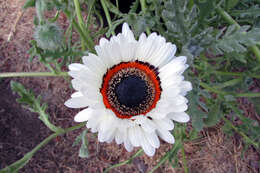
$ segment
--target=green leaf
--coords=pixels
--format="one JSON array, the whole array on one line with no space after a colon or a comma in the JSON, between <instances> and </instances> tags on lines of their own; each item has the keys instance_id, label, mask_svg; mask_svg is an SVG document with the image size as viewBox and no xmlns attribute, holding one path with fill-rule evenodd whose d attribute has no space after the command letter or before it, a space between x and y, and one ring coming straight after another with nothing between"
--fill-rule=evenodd
<instances>
[{"instance_id":1,"label":"green leaf","mask_svg":"<svg viewBox=\"0 0 260 173\"><path fill-rule=\"evenodd\" d=\"M84 158L88 158L89 156L88 145L87 136L86 138L87 130L86 128L82 133L81 138L82 143L81 146L79 150L79 157Z\"/></svg>"},{"instance_id":2,"label":"green leaf","mask_svg":"<svg viewBox=\"0 0 260 173\"><path fill-rule=\"evenodd\" d=\"M198 22L201 24L203 24L206 20L209 15L213 12L215 7L216 7L216 0L205 0L203 1L199 0L195 0L195 2L199 10L199 15Z\"/></svg>"},{"instance_id":3,"label":"green leaf","mask_svg":"<svg viewBox=\"0 0 260 173\"><path fill-rule=\"evenodd\" d=\"M193 90L194 91L190 91L192 92L188 94L189 104L188 114L191 116L192 124L193 127L198 131L202 130L204 126L204 122L203 119L207 117L207 114L201 110L201 109L198 103L200 102L199 97L199 93Z\"/></svg>"},{"instance_id":4,"label":"green leaf","mask_svg":"<svg viewBox=\"0 0 260 173\"><path fill-rule=\"evenodd\" d=\"M53 51L56 50L62 46L63 40L63 31L57 24L53 23L47 23L43 25L38 25L35 30L34 35L35 41L36 39L37 44L40 48Z\"/></svg>"},{"instance_id":5,"label":"green leaf","mask_svg":"<svg viewBox=\"0 0 260 173\"><path fill-rule=\"evenodd\" d=\"M137 9L139 5L139 0L135 0L130 7L130 9L129 13L136 13Z\"/></svg>"},{"instance_id":6,"label":"green leaf","mask_svg":"<svg viewBox=\"0 0 260 173\"><path fill-rule=\"evenodd\" d=\"M210 45L210 50L211 50L216 54L222 54L225 52L229 53L232 52L239 52L237 53L246 52L248 47L252 46L256 44L260 41L260 28L252 28L251 30L247 31L249 28L250 27L246 25L241 27L239 30L237 30L235 25L230 25L226 30L224 35L220 40L219 38L223 33L223 31L221 31L217 37L217 41L211 46Z\"/></svg>"},{"instance_id":7,"label":"green leaf","mask_svg":"<svg viewBox=\"0 0 260 173\"><path fill-rule=\"evenodd\" d=\"M155 24L155 19L154 19L148 14L144 15L132 13L127 16L126 20L132 28L134 33L134 35L138 36L143 32L144 32L147 27L152 29Z\"/></svg>"},{"instance_id":8,"label":"green leaf","mask_svg":"<svg viewBox=\"0 0 260 173\"><path fill-rule=\"evenodd\" d=\"M24 9L26 9L30 7L35 7L35 1L37 0L26 0L26 1L23 6Z\"/></svg>"},{"instance_id":9,"label":"green leaf","mask_svg":"<svg viewBox=\"0 0 260 173\"><path fill-rule=\"evenodd\" d=\"M259 6L252 6L251 8L242 10L234 10L230 13L233 17L234 16L242 18L248 18L246 17L253 18L258 18L260 15L260 10Z\"/></svg>"},{"instance_id":10,"label":"green leaf","mask_svg":"<svg viewBox=\"0 0 260 173\"><path fill-rule=\"evenodd\" d=\"M212 126L216 125L220 120L221 116L220 117L221 110L220 112L221 108L220 110L221 106L220 108L220 102L216 102L216 103L213 104L215 105L212 105L209 112L208 113L207 119L206 117L204 120L205 125L209 127Z\"/></svg>"},{"instance_id":11,"label":"green leaf","mask_svg":"<svg viewBox=\"0 0 260 173\"><path fill-rule=\"evenodd\" d=\"M110 12L111 12L119 16L119 17L123 16L123 12L122 14L117 7L112 3L109 1L105 1L106 4Z\"/></svg>"},{"instance_id":12,"label":"green leaf","mask_svg":"<svg viewBox=\"0 0 260 173\"><path fill-rule=\"evenodd\" d=\"M47 108L47 104L43 103L42 105L41 102L41 96L35 97L34 93L30 90L26 90L23 85L17 82L13 81L11 81L11 89L15 92L21 97L17 99L17 103L18 102L25 105L23 106L28 109L32 112L35 112L39 114L39 119L51 130L55 132L58 132L64 130L61 128L57 127L50 122L48 118L49 115L45 112Z\"/></svg>"}]
</instances>

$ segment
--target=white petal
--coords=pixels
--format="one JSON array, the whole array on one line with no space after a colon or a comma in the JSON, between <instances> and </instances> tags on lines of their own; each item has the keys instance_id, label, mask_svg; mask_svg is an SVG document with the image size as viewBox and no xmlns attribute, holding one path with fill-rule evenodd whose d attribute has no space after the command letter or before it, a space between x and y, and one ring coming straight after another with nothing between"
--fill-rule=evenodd
<instances>
[{"instance_id":1,"label":"white petal","mask_svg":"<svg viewBox=\"0 0 260 173\"><path fill-rule=\"evenodd\" d=\"M88 121L87 124L87 128L95 129L93 130L95 131L100 129L99 126L99 125L102 120L105 115L106 117L107 112L104 110L95 110L95 117L94 115L92 116L91 117Z\"/></svg>"},{"instance_id":2,"label":"white petal","mask_svg":"<svg viewBox=\"0 0 260 173\"><path fill-rule=\"evenodd\" d=\"M165 58L162 58L159 64L160 69L162 67L172 60L175 56L174 56L177 50L176 45L167 43L168 45L167 44L167 49L163 50L165 51L160 54L162 54L161 56Z\"/></svg>"},{"instance_id":3,"label":"white petal","mask_svg":"<svg viewBox=\"0 0 260 173\"><path fill-rule=\"evenodd\" d=\"M84 95L80 92L75 92L70 96L73 97L82 97Z\"/></svg>"},{"instance_id":4,"label":"white petal","mask_svg":"<svg viewBox=\"0 0 260 173\"><path fill-rule=\"evenodd\" d=\"M75 118L74 116L74 121L79 122L83 122L88 120L93 114L94 110L90 108L87 108L83 110L76 114Z\"/></svg>"},{"instance_id":5,"label":"white petal","mask_svg":"<svg viewBox=\"0 0 260 173\"><path fill-rule=\"evenodd\" d=\"M151 54L152 59L151 57L150 62L154 65L159 67L160 68L166 64L173 59L174 56L176 51L176 46L170 43L166 43L164 38L160 36L158 36L159 40L157 42L159 50L154 50L154 52L152 56ZM160 42L161 39L164 42Z\"/></svg>"},{"instance_id":6,"label":"white petal","mask_svg":"<svg viewBox=\"0 0 260 173\"><path fill-rule=\"evenodd\" d=\"M157 106L158 111L155 111L155 110L149 114L150 117L154 119L161 119L165 118L167 114L163 112L160 112L160 111Z\"/></svg>"},{"instance_id":7,"label":"white petal","mask_svg":"<svg viewBox=\"0 0 260 173\"><path fill-rule=\"evenodd\" d=\"M180 86L182 89L181 94L185 96L187 93L187 92L192 90L192 86L191 82L185 81L183 81L180 85Z\"/></svg>"},{"instance_id":8,"label":"white petal","mask_svg":"<svg viewBox=\"0 0 260 173\"><path fill-rule=\"evenodd\" d=\"M110 43L109 42L108 40L102 37L99 41L99 45L102 47L106 44Z\"/></svg>"},{"instance_id":9,"label":"white petal","mask_svg":"<svg viewBox=\"0 0 260 173\"><path fill-rule=\"evenodd\" d=\"M99 130L98 136L98 140L101 142L106 142L104 141L110 142L112 141L115 135L115 126L114 128L112 124L109 129L110 130L105 131L101 130ZM102 123L101 121L100 126Z\"/></svg>"},{"instance_id":10,"label":"white petal","mask_svg":"<svg viewBox=\"0 0 260 173\"><path fill-rule=\"evenodd\" d=\"M129 128L128 131L128 136L131 143L134 147L136 147L140 146L140 142L137 137L137 134L141 132L138 131L140 131L138 127L131 127L133 128Z\"/></svg>"},{"instance_id":11,"label":"white petal","mask_svg":"<svg viewBox=\"0 0 260 173\"><path fill-rule=\"evenodd\" d=\"M70 108L83 108L93 104L94 102L91 100L90 100L83 96L84 97L75 97L71 98L64 103L65 105L66 106Z\"/></svg>"},{"instance_id":12,"label":"white petal","mask_svg":"<svg viewBox=\"0 0 260 173\"><path fill-rule=\"evenodd\" d=\"M100 121L99 131L103 131L105 132L110 131L110 130L114 124L115 122L113 117L109 115L104 115L102 118L101 123Z\"/></svg>"},{"instance_id":13,"label":"white petal","mask_svg":"<svg viewBox=\"0 0 260 173\"><path fill-rule=\"evenodd\" d=\"M168 79L172 77L174 75L181 75L188 67L187 63L186 65L185 62L186 64L186 59L188 59L184 56L179 56L181 57L177 57L173 59L171 59L173 60L164 66L159 70L161 79Z\"/></svg>"},{"instance_id":14,"label":"white petal","mask_svg":"<svg viewBox=\"0 0 260 173\"><path fill-rule=\"evenodd\" d=\"M170 100L169 101L173 107L188 103L188 100L182 95L177 95L176 97L168 98L166 98Z\"/></svg>"},{"instance_id":15,"label":"white petal","mask_svg":"<svg viewBox=\"0 0 260 173\"><path fill-rule=\"evenodd\" d=\"M152 132L155 131L156 127L156 126L153 121L152 121L145 116L141 116L141 114L139 117L138 115L134 121L136 124L140 124L143 129L148 132Z\"/></svg>"},{"instance_id":16,"label":"white petal","mask_svg":"<svg viewBox=\"0 0 260 173\"><path fill-rule=\"evenodd\" d=\"M157 126L157 129L172 130L174 128L174 124L170 119L166 118L162 119L158 119L154 120L154 122Z\"/></svg>"},{"instance_id":17,"label":"white petal","mask_svg":"<svg viewBox=\"0 0 260 173\"><path fill-rule=\"evenodd\" d=\"M171 111L177 113L186 111L188 108L188 107L186 103L184 103L180 105L176 105L172 108L174 109L171 109Z\"/></svg>"},{"instance_id":18,"label":"white petal","mask_svg":"<svg viewBox=\"0 0 260 173\"><path fill-rule=\"evenodd\" d=\"M127 137L124 141L124 145L126 150L129 152L131 152L133 149L133 145L131 144L129 139Z\"/></svg>"},{"instance_id":19,"label":"white petal","mask_svg":"<svg viewBox=\"0 0 260 173\"><path fill-rule=\"evenodd\" d=\"M151 157L152 156L155 154L155 149L148 141L145 136L144 136L142 140L140 142L143 149L146 154Z\"/></svg>"},{"instance_id":20,"label":"white petal","mask_svg":"<svg viewBox=\"0 0 260 173\"><path fill-rule=\"evenodd\" d=\"M162 73L159 73L159 76L161 80L161 86L163 91L167 89L168 88L175 87L179 85L180 85L180 84L184 79L184 77L180 75L174 75L169 78L161 78L160 74Z\"/></svg>"},{"instance_id":21,"label":"white petal","mask_svg":"<svg viewBox=\"0 0 260 173\"><path fill-rule=\"evenodd\" d=\"M89 53L89 56L83 56L82 59L84 64L92 71L97 72L95 73L100 73L102 76L106 71L107 69L106 68L99 57L93 54Z\"/></svg>"},{"instance_id":22,"label":"white petal","mask_svg":"<svg viewBox=\"0 0 260 173\"><path fill-rule=\"evenodd\" d=\"M119 144L123 143L124 139L123 132L122 133L120 129L117 129L115 133L115 140L117 144Z\"/></svg>"},{"instance_id":23,"label":"white petal","mask_svg":"<svg viewBox=\"0 0 260 173\"><path fill-rule=\"evenodd\" d=\"M159 129L156 131L157 133L160 137L160 138L169 143L173 144L175 141L174 137L172 135L169 131L160 129Z\"/></svg>"},{"instance_id":24,"label":"white petal","mask_svg":"<svg viewBox=\"0 0 260 173\"><path fill-rule=\"evenodd\" d=\"M75 63L71 64L68 66L68 67L70 71L79 71L85 68L86 68L83 64Z\"/></svg>"},{"instance_id":25,"label":"white petal","mask_svg":"<svg viewBox=\"0 0 260 173\"><path fill-rule=\"evenodd\" d=\"M127 23L124 23L122 29L122 33L127 39L127 40L131 42L131 41L135 41L134 35L132 31L130 29Z\"/></svg>"},{"instance_id":26,"label":"white petal","mask_svg":"<svg viewBox=\"0 0 260 173\"><path fill-rule=\"evenodd\" d=\"M153 133L146 133L148 132L144 133L146 138L151 145L155 148L159 148L160 144L159 138L158 137L156 133L152 132Z\"/></svg>"},{"instance_id":27,"label":"white petal","mask_svg":"<svg viewBox=\"0 0 260 173\"><path fill-rule=\"evenodd\" d=\"M171 112L173 113L169 113L167 116L171 119L178 122L183 123L185 123L189 121L190 119L189 115L186 113L185 112L175 113Z\"/></svg>"}]
</instances>

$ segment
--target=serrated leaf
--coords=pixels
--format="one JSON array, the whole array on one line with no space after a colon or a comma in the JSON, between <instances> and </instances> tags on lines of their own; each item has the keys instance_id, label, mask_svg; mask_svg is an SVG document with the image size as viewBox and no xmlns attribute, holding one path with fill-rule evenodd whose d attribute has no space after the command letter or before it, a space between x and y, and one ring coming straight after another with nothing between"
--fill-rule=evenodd
<instances>
[{"instance_id":1,"label":"serrated leaf","mask_svg":"<svg viewBox=\"0 0 260 173\"><path fill-rule=\"evenodd\" d=\"M204 1L198 0L193 1L195 2L199 10L199 17L198 19L200 24L204 23L204 22L209 15L213 12L215 7L216 7L216 1L214 0L206 0Z\"/></svg>"},{"instance_id":2,"label":"serrated leaf","mask_svg":"<svg viewBox=\"0 0 260 173\"><path fill-rule=\"evenodd\" d=\"M153 27L155 23L155 19L154 19L150 16L148 14L146 15L145 16L132 13L127 16L126 20L132 28L134 33L134 35L138 36L139 35L143 32L144 32L147 27L149 28L153 28Z\"/></svg>"},{"instance_id":3,"label":"serrated leaf","mask_svg":"<svg viewBox=\"0 0 260 173\"><path fill-rule=\"evenodd\" d=\"M45 103L41 104L40 102L41 96L35 97L34 93L30 90L26 90L24 86L21 84L17 82L13 81L11 81L11 89L15 92L21 97L17 99L17 102L23 104L23 106L32 112L35 112L39 114L39 119L51 130L55 132L57 132L63 130L62 128L57 127L51 123L48 119L48 114L45 112L47 108L47 104Z\"/></svg>"},{"instance_id":4,"label":"serrated leaf","mask_svg":"<svg viewBox=\"0 0 260 173\"><path fill-rule=\"evenodd\" d=\"M111 12L119 16L119 17L124 15L122 14L124 13L121 13L117 7L112 3L109 1L105 1L106 4L110 12Z\"/></svg>"},{"instance_id":5,"label":"serrated leaf","mask_svg":"<svg viewBox=\"0 0 260 173\"><path fill-rule=\"evenodd\" d=\"M253 45L257 44L260 40L260 28L252 28L251 30L247 31L245 30L247 30L249 26L243 26L238 30L237 30L235 25L232 25L228 27L223 37L215 42L211 47L210 45L210 50L211 50L216 54L222 54L225 52L229 53L232 52L237 52L239 53L247 51L247 47L253 46Z\"/></svg>"},{"instance_id":6,"label":"serrated leaf","mask_svg":"<svg viewBox=\"0 0 260 173\"><path fill-rule=\"evenodd\" d=\"M135 13L136 12L139 5L139 0L135 0L130 7L130 9L129 13Z\"/></svg>"}]
</instances>

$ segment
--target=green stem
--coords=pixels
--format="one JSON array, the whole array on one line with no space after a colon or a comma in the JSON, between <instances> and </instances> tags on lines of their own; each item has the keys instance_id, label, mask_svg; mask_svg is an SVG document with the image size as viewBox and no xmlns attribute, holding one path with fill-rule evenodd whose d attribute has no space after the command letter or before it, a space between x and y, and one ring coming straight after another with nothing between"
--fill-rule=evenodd
<instances>
[{"instance_id":1,"label":"green stem","mask_svg":"<svg viewBox=\"0 0 260 173\"><path fill-rule=\"evenodd\" d=\"M231 127L239 134L247 141L256 147L259 148L259 144L254 141L251 139L245 134L236 127L233 125L231 121L224 117L223 116L223 120Z\"/></svg>"},{"instance_id":2,"label":"green stem","mask_svg":"<svg viewBox=\"0 0 260 173\"><path fill-rule=\"evenodd\" d=\"M75 8L78 21L79 25L79 26L83 32L86 30L83 19L81 13L80 5L78 0L74 0L74 4ZM83 39L81 39L82 50L85 50L85 43Z\"/></svg>"},{"instance_id":3,"label":"green stem","mask_svg":"<svg viewBox=\"0 0 260 173\"><path fill-rule=\"evenodd\" d=\"M57 132L52 134L46 138L32 150L26 154L25 153L24 157L10 165L1 170L0 169L0 173L15 172L16 172L27 164L28 162L38 150L49 142L56 137L71 131L73 131L82 127L85 126L86 123L81 123L77 125L69 128L67 128L62 131Z\"/></svg>"},{"instance_id":4,"label":"green stem","mask_svg":"<svg viewBox=\"0 0 260 173\"><path fill-rule=\"evenodd\" d=\"M75 29L76 29L80 36L86 43L86 45L87 47L90 52L95 53L94 44L95 46L94 42L90 36L89 32L86 30L82 30L81 28L75 20L76 19L72 18L72 24ZM71 15L69 11L65 10L64 11L64 12L68 19L69 18L70 20L71 16Z\"/></svg>"},{"instance_id":5,"label":"green stem","mask_svg":"<svg viewBox=\"0 0 260 173\"><path fill-rule=\"evenodd\" d=\"M255 55L258 61L260 62L260 51L256 45L249 48L251 49L251 50Z\"/></svg>"},{"instance_id":6,"label":"green stem","mask_svg":"<svg viewBox=\"0 0 260 173\"><path fill-rule=\"evenodd\" d=\"M105 13L105 14L109 27L110 30L112 28L112 24L110 15L106 4L105 0L101 0L101 4L103 9ZM116 32L112 31L112 35L115 35L115 33Z\"/></svg>"},{"instance_id":7,"label":"green stem","mask_svg":"<svg viewBox=\"0 0 260 173\"><path fill-rule=\"evenodd\" d=\"M146 9L147 9L145 0L140 0L141 7L143 14L146 14ZM148 35L152 33L151 32L149 28L150 27L146 27L146 32Z\"/></svg>"},{"instance_id":8,"label":"green stem","mask_svg":"<svg viewBox=\"0 0 260 173\"><path fill-rule=\"evenodd\" d=\"M247 74L243 72L227 72L217 71L212 72L218 75L229 76L241 76L239 77L247 76L255 78L260 78L260 75L254 74Z\"/></svg>"},{"instance_id":9,"label":"green stem","mask_svg":"<svg viewBox=\"0 0 260 173\"><path fill-rule=\"evenodd\" d=\"M93 0L91 4L88 4L89 7L87 8L89 9L86 21L86 29L88 30L91 17L91 13L92 13L95 2L95 0Z\"/></svg>"},{"instance_id":10,"label":"green stem","mask_svg":"<svg viewBox=\"0 0 260 173\"><path fill-rule=\"evenodd\" d=\"M260 97L260 93L234 93L233 96L238 97L250 97L251 98L256 97Z\"/></svg>"},{"instance_id":11,"label":"green stem","mask_svg":"<svg viewBox=\"0 0 260 173\"><path fill-rule=\"evenodd\" d=\"M242 81L243 78L241 76L240 78L234 79L231 80L220 84L214 87L216 89L222 89L229 86L232 86Z\"/></svg>"},{"instance_id":12,"label":"green stem","mask_svg":"<svg viewBox=\"0 0 260 173\"><path fill-rule=\"evenodd\" d=\"M200 86L201 86L205 89L211 92L213 92L219 94L228 94L226 92L218 90L218 89L211 87L207 84L203 82L200 82Z\"/></svg>"},{"instance_id":13,"label":"green stem","mask_svg":"<svg viewBox=\"0 0 260 173\"><path fill-rule=\"evenodd\" d=\"M220 14L223 19L231 25L235 25L237 29L240 29L240 25L225 11L219 6L216 8L216 11Z\"/></svg>"},{"instance_id":14,"label":"green stem","mask_svg":"<svg viewBox=\"0 0 260 173\"><path fill-rule=\"evenodd\" d=\"M43 123L52 131L56 133L63 131L65 130L61 128L56 126L49 121L48 116L45 112L40 104L40 103L37 102L36 105L36 109L37 109L40 116L39 117L40 121L41 119Z\"/></svg>"},{"instance_id":15,"label":"green stem","mask_svg":"<svg viewBox=\"0 0 260 173\"><path fill-rule=\"evenodd\" d=\"M157 164L157 165L153 167L151 171L148 172L151 173L152 173L156 170L169 159L169 158L174 152L178 152L178 151L180 148L181 143L180 140L176 140L173 146L161 159Z\"/></svg>"},{"instance_id":16,"label":"green stem","mask_svg":"<svg viewBox=\"0 0 260 173\"><path fill-rule=\"evenodd\" d=\"M183 142L182 147L182 158L183 162L184 172L186 173L190 172L188 170L186 156L185 155L184 144Z\"/></svg>"},{"instance_id":17,"label":"green stem","mask_svg":"<svg viewBox=\"0 0 260 173\"><path fill-rule=\"evenodd\" d=\"M64 77L68 76L68 73L66 72L53 73L51 72L9 72L5 73L0 73L0 78L13 77Z\"/></svg>"},{"instance_id":18,"label":"green stem","mask_svg":"<svg viewBox=\"0 0 260 173\"><path fill-rule=\"evenodd\" d=\"M131 163L134 158L137 157L143 153L143 150L141 149L139 149L136 153L127 160L111 166L112 167L107 168L103 173L107 173L111 170L117 167L119 167L123 165L125 165Z\"/></svg>"},{"instance_id":19,"label":"green stem","mask_svg":"<svg viewBox=\"0 0 260 173\"><path fill-rule=\"evenodd\" d=\"M230 25L235 25L237 29L240 29L240 25L225 11L224 11L219 5L216 9L217 12L221 15L223 19L227 21ZM250 47L251 50L255 55L258 61L260 62L260 51L256 45Z\"/></svg>"},{"instance_id":20,"label":"green stem","mask_svg":"<svg viewBox=\"0 0 260 173\"><path fill-rule=\"evenodd\" d=\"M255 97L260 97L260 93L231 93L223 91L220 90L214 87L212 87L207 84L203 82L200 82L200 86L201 86L205 89L211 92L218 93L216 94L229 95L233 95L235 97L252 97L250 98Z\"/></svg>"}]
</instances>

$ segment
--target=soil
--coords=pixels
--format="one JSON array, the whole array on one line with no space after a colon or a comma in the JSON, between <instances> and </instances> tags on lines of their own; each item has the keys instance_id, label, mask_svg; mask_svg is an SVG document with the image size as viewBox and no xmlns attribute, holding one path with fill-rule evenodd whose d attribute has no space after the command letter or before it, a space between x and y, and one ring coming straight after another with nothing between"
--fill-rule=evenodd
<instances>
[{"instance_id":1,"label":"soil","mask_svg":"<svg viewBox=\"0 0 260 173\"><path fill-rule=\"evenodd\" d=\"M52 132L38 119L38 115L27 110L16 102L17 95L13 94L10 88L10 80L20 81L25 87L33 90L37 95L41 95L43 102L48 103L48 111L51 121L58 126L66 128L77 124L72 119L79 110L69 109L64 106L64 102L68 99L73 91L69 86L69 82L61 78L42 77L40 78L14 78L0 79L0 155L0 169L14 162L22 157ZM31 173L92 173L101 172L112 164L115 164L128 159L137 149L131 153L127 152L122 145L117 145L113 142L110 144L98 142L96 136L90 133L87 134L89 145L89 158L83 159L78 156L78 152L79 146L72 147L73 142L83 129L69 133L55 139L39 150L25 167L20 170L20 172ZM250 147L244 151L241 136L228 137L220 130L221 124L213 128L205 129L201 132L201 138L193 142L185 143L184 147L187 158L187 164L192 173L202 172L207 173L256 173L260 172L260 168L259 163L260 157L258 153L254 148ZM48 71L48 70L35 59L30 64L28 61L28 56L27 52L30 47L29 43L32 38L34 26L33 23L34 9L22 10L22 6L25 0L0 0L0 72ZM144 173L148 172L157 164L161 157L168 151L171 146L161 140L161 146L157 151L155 156L151 158L145 155L135 158L132 163L112 170L111 172L116 173L130 172L137 173ZM171 164L165 164L155 171L157 173L168 173L183 172L182 161L180 158L178 168L172 168ZM245 108L248 113L253 112L251 107ZM9 42L8 39L11 32L11 38Z\"/></svg>"}]
</instances>

